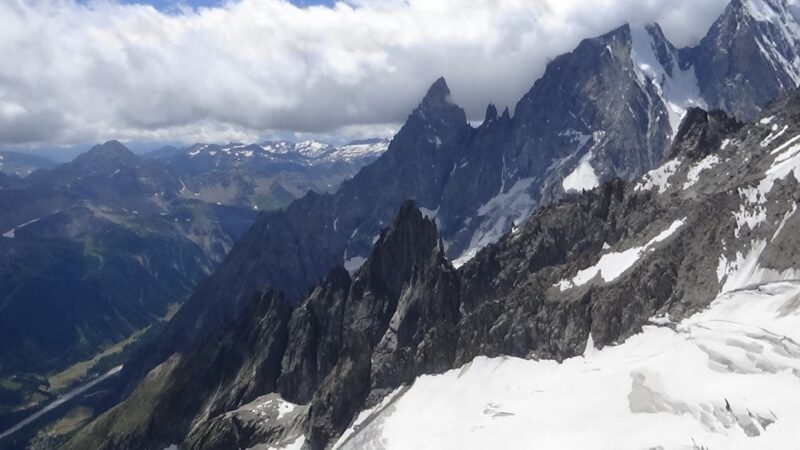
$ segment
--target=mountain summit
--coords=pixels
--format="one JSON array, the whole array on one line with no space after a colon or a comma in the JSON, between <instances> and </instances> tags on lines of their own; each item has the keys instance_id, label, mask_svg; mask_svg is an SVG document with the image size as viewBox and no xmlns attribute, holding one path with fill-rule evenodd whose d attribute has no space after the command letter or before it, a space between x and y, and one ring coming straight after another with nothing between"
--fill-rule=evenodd
<instances>
[{"instance_id":1,"label":"mountain summit","mask_svg":"<svg viewBox=\"0 0 800 450\"><path fill-rule=\"evenodd\" d=\"M75 170L79 171L83 174L99 174L107 172L108 175L114 170L118 168L135 167L141 164L140 159L119 141L111 140L99 145L95 145L89 151L78 156L70 165L74 166Z\"/></svg>"},{"instance_id":2,"label":"mountain summit","mask_svg":"<svg viewBox=\"0 0 800 450\"><path fill-rule=\"evenodd\" d=\"M733 0L696 48L683 51L686 58L695 68L700 88L709 106L730 112L742 120L752 120L769 100L786 91L797 87L800 82L800 27L786 0Z\"/></svg>"}]
</instances>

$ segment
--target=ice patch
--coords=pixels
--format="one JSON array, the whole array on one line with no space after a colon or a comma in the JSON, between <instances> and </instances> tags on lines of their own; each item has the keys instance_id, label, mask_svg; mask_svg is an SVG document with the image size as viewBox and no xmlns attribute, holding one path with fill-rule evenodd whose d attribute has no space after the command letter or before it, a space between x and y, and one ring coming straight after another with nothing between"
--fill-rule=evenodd
<instances>
[{"instance_id":1,"label":"ice patch","mask_svg":"<svg viewBox=\"0 0 800 450\"><path fill-rule=\"evenodd\" d=\"M719 292L724 293L763 283L800 279L800 270L790 268L781 272L760 266L759 262L762 255L767 246L767 241L763 239L752 240L746 253L737 250L735 257L729 260L724 254L720 256L717 269L717 277L719 282L724 284Z\"/></svg>"},{"instance_id":2,"label":"ice patch","mask_svg":"<svg viewBox=\"0 0 800 450\"><path fill-rule=\"evenodd\" d=\"M800 143L794 144L800 137L796 136L771 151L770 154L776 155L770 168L766 171L765 175L756 186L752 186L739 188L739 195L750 205L764 205L767 201L767 196L771 191L775 183L779 180L785 179L789 174L793 174L796 180L800 180Z\"/></svg>"},{"instance_id":3,"label":"ice patch","mask_svg":"<svg viewBox=\"0 0 800 450\"><path fill-rule=\"evenodd\" d=\"M772 128L772 133L765 138L760 144L763 149L769 146L776 140L785 134L788 129L788 125L786 125L778 132L778 125L774 125Z\"/></svg>"},{"instance_id":4,"label":"ice patch","mask_svg":"<svg viewBox=\"0 0 800 450\"><path fill-rule=\"evenodd\" d=\"M434 219L437 217L439 209L438 207L435 209L429 209L422 207L419 208L419 209L423 216L429 219Z\"/></svg>"},{"instance_id":5,"label":"ice patch","mask_svg":"<svg viewBox=\"0 0 800 450\"><path fill-rule=\"evenodd\" d=\"M371 143L349 144L335 149L331 156L333 159L348 160L346 161L369 157L376 157L385 152L388 148L390 140L381 140Z\"/></svg>"},{"instance_id":6,"label":"ice patch","mask_svg":"<svg viewBox=\"0 0 800 450\"><path fill-rule=\"evenodd\" d=\"M646 173L636 185L634 189L636 191L647 191L655 189L659 194L666 192L670 185L669 180L676 172L680 165L680 161L676 160L671 160L661 166Z\"/></svg>"},{"instance_id":7,"label":"ice patch","mask_svg":"<svg viewBox=\"0 0 800 450\"><path fill-rule=\"evenodd\" d=\"M799 140L800 140L800 135L798 135L791 138L782 144L771 151L770 154L776 154L782 152ZM797 151L796 149L795 152Z\"/></svg>"},{"instance_id":8,"label":"ice patch","mask_svg":"<svg viewBox=\"0 0 800 450\"><path fill-rule=\"evenodd\" d=\"M721 291L723 293L743 288L756 282L761 279L758 262L767 244L766 240L760 239L752 242L749 249L746 254L740 251L736 253L735 259L730 260L724 255L721 256L718 264L717 273L718 281L724 284Z\"/></svg>"},{"instance_id":9,"label":"ice patch","mask_svg":"<svg viewBox=\"0 0 800 450\"><path fill-rule=\"evenodd\" d=\"M624 251L608 253L604 254L596 264L586 269L579 271L571 280L562 280L555 285L562 291L583 285L590 281L599 275L606 283L612 282L623 273L633 266L645 253L652 250L654 245L667 239L675 233L678 229L684 225L686 218L674 221L668 228L652 239L646 245L639 247L634 247Z\"/></svg>"},{"instance_id":10,"label":"ice patch","mask_svg":"<svg viewBox=\"0 0 800 450\"><path fill-rule=\"evenodd\" d=\"M459 257L452 261L452 265L457 269L461 267L468 262L474 258L480 250L481 248L476 247L472 247L465 252Z\"/></svg>"},{"instance_id":11,"label":"ice patch","mask_svg":"<svg viewBox=\"0 0 800 450\"><path fill-rule=\"evenodd\" d=\"M277 411L277 420L281 419L296 408L297 408L297 405L286 401L281 398L272 398L259 403L254 402L248 405L250 412L251 412L260 416L265 417L271 416L274 411Z\"/></svg>"},{"instance_id":12,"label":"ice patch","mask_svg":"<svg viewBox=\"0 0 800 450\"><path fill-rule=\"evenodd\" d=\"M568 176L563 179L562 184L563 189L567 192L577 192L594 189L600 185L599 180L594 169L591 165L592 152L590 151L581 158L577 166Z\"/></svg>"},{"instance_id":13,"label":"ice patch","mask_svg":"<svg viewBox=\"0 0 800 450\"><path fill-rule=\"evenodd\" d=\"M688 189L699 181L700 174L704 171L712 168L720 162L718 155L709 155L691 167L687 174L687 180L682 189Z\"/></svg>"},{"instance_id":14,"label":"ice patch","mask_svg":"<svg viewBox=\"0 0 800 450\"><path fill-rule=\"evenodd\" d=\"M507 192L501 192L478 209L478 218L481 222L472 237L467 250L452 262L455 267L460 267L474 257L480 249L500 239L508 230L521 223L530 216L537 203L531 196L529 191L535 179L531 177L517 181Z\"/></svg>"},{"instance_id":15,"label":"ice patch","mask_svg":"<svg viewBox=\"0 0 800 450\"><path fill-rule=\"evenodd\" d=\"M344 261L344 267L351 275L355 272L366 262L366 258L359 256L355 256L357 257L352 257Z\"/></svg>"},{"instance_id":16,"label":"ice patch","mask_svg":"<svg viewBox=\"0 0 800 450\"><path fill-rule=\"evenodd\" d=\"M737 223L734 233L737 238L739 237L744 226L746 226L750 229L753 230L761 224L766 223L767 217L765 207L758 205L753 206L749 210L746 205L740 205L739 211L734 212L733 215Z\"/></svg>"},{"instance_id":17,"label":"ice patch","mask_svg":"<svg viewBox=\"0 0 800 450\"><path fill-rule=\"evenodd\" d=\"M437 149L441 147L443 143L440 137L437 136L433 138L429 138L428 141L433 144L436 149L437 147Z\"/></svg>"},{"instance_id":18,"label":"ice patch","mask_svg":"<svg viewBox=\"0 0 800 450\"><path fill-rule=\"evenodd\" d=\"M586 144L592 137L592 135L588 135L573 129L568 130L560 132L557 135L568 138L577 144L577 149L582 149Z\"/></svg>"},{"instance_id":19,"label":"ice patch","mask_svg":"<svg viewBox=\"0 0 800 450\"><path fill-rule=\"evenodd\" d=\"M669 325L673 323L671 319L670 318L669 313L668 313L663 316L656 317L652 317L648 319L648 322L652 324L660 326L664 326Z\"/></svg>"}]
</instances>

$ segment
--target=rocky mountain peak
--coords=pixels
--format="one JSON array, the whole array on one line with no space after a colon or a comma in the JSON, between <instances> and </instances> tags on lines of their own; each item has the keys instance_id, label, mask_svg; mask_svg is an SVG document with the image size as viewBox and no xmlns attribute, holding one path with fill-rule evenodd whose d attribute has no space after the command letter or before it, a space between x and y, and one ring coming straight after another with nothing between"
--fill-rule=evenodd
<instances>
[{"instance_id":1,"label":"rocky mountain peak","mask_svg":"<svg viewBox=\"0 0 800 450\"><path fill-rule=\"evenodd\" d=\"M379 274L386 282L385 287L392 292L399 292L405 280L416 270L437 253L441 254L442 249L436 225L434 221L423 216L414 202L409 200L404 202L397 214L387 228L383 230L367 262L360 272L356 274L356 278Z\"/></svg>"},{"instance_id":2,"label":"rocky mountain peak","mask_svg":"<svg viewBox=\"0 0 800 450\"><path fill-rule=\"evenodd\" d=\"M450 90L444 77L440 77L431 85L422 101L424 105L424 103L438 103L444 101L449 101L451 94Z\"/></svg>"},{"instance_id":3,"label":"rocky mountain peak","mask_svg":"<svg viewBox=\"0 0 800 450\"><path fill-rule=\"evenodd\" d=\"M684 154L691 159L698 160L706 156L711 152L720 147L724 138L740 129L743 124L722 111L717 110L708 112L700 108L690 108L687 112L676 135L670 155L670 159Z\"/></svg>"},{"instance_id":4,"label":"rocky mountain peak","mask_svg":"<svg viewBox=\"0 0 800 450\"><path fill-rule=\"evenodd\" d=\"M691 60L695 67L700 88L710 107L722 109L732 113L741 120L751 120L755 118L768 100L796 87L800 81L800 27L785 0L734 0L728 6L696 48L689 51Z\"/></svg>"},{"instance_id":5,"label":"rocky mountain peak","mask_svg":"<svg viewBox=\"0 0 800 450\"><path fill-rule=\"evenodd\" d=\"M489 104L487 107L484 120L484 124L488 123L498 118L498 112L496 106L493 104Z\"/></svg>"},{"instance_id":6,"label":"rocky mountain peak","mask_svg":"<svg viewBox=\"0 0 800 450\"><path fill-rule=\"evenodd\" d=\"M671 77L676 70L676 49L669 41L664 34L660 25L656 23L652 23L639 27L632 27L632 40L638 29L648 36L649 43L652 47L652 51L659 64L663 67L666 74Z\"/></svg>"},{"instance_id":7,"label":"rocky mountain peak","mask_svg":"<svg viewBox=\"0 0 800 450\"><path fill-rule=\"evenodd\" d=\"M729 7L729 12L738 15L752 17L759 19L767 18L765 16L771 16L770 12L781 13L788 13L790 10L790 4L785 0L731 0Z\"/></svg>"},{"instance_id":8,"label":"rocky mountain peak","mask_svg":"<svg viewBox=\"0 0 800 450\"><path fill-rule=\"evenodd\" d=\"M138 166L140 162L139 158L120 142L115 140L111 140L102 144L96 145L87 152L77 157L74 161L74 165L80 169L91 173L102 172L113 169Z\"/></svg>"},{"instance_id":9,"label":"rocky mountain peak","mask_svg":"<svg viewBox=\"0 0 800 450\"><path fill-rule=\"evenodd\" d=\"M461 108L452 102L450 90L444 78L440 77L431 86L417 108L412 115L419 117L428 122L434 123L440 121L449 125L459 125L466 122L466 114Z\"/></svg>"}]
</instances>

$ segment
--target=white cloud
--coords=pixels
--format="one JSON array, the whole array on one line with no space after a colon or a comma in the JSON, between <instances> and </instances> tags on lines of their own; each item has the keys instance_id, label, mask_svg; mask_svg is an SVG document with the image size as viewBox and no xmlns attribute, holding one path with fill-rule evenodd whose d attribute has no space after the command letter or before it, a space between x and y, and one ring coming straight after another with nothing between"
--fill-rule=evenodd
<instances>
[{"instance_id":1,"label":"white cloud","mask_svg":"<svg viewBox=\"0 0 800 450\"><path fill-rule=\"evenodd\" d=\"M660 22L668 35L678 46L696 43L728 0L354 0L331 7L298 8L283 0L233 0L218 8L184 9L167 14L145 5L122 5L111 1L39 0L1 0L0 7L0 144L34 145L91 142L105 139L190 141L251 141L277 132L316 133L364 133L393 129L389 124L402 122L432 81L443 75L448 79L455 101L466 108L471 118L480 118L488 102L511 107L533 84L548 60L575 47L582 38L602 34L626 22Z\"/></svg>"}]
</instances>

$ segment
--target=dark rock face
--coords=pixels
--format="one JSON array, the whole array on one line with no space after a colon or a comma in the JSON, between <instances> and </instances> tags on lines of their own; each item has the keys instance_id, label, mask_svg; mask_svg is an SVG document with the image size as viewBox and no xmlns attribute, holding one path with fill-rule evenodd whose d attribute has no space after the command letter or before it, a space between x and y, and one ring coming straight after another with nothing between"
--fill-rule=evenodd
<instances>
[{"instance_id":1,"label":"dark rock face","mask_svg":"<svg viewBox=\"0 0 800 450\"><path fill-rule=\"evenodd\" d=\"M323 379L337 363L342 346L342 327L345 302L350 289L351 280L349 274L340 266L331 271L327 277L295 310L289 323L289 339L291 343L282 361L282 372L278 382L278 390L283 398L291 402L304 404L310 401L317 387Z\"/></svg>"},{"instance_id":2,"label":"dark rock face","mask_svg":"<svg viewBox=\"0 0 800 450\"><path fill-rule=\"evenodd\" d=\"M107 412L91 425L76 439L65 445L66 449L104 448L164 448L175 442L181 442L186 438L194 421L202 421L232 410L257 398L260 392L275 392L280 371L280 363L286 349L291 306L279 292L268 291L253 301L240 319L231 324L231 328L211 337L197 350L185 356L175 356L150 373L128 400ZM193 440L205 441L201 432Z\"/></svg>"},{"instance_id":3,"label":"dark rock face","mask_svg":"<svg viewBox=\"0 0 800 450\"><path fill-rule=\"evenodd\" d=\"M282 400L275 394L270 394L256 399L252 402L234 410L213 418L199 427L194 428L184 443L184 448L194 450L225 450L250 448L254 443L271 442L280 448L292 443L307 425L307 407L296 407L288 412L281 411Z\"/></svg>"},{"instance_id":4,"label":"dark rock face","mask_svg":"<svg viewBox=\"0 0 800 450\"><path fill-rule=\"evenodd\" d=\"M360 410L372 389L392 388L413 378L415 374L449 366L454 356L455 344L454 326L457 319L458 303L456 273L444 257L435 224L426 218L410 203L405 203L395 219L383 233L369 259L355 276L346 307L343 326L344 346L339 363L319 387L310 405L308 436L312 448L321 448L345 429L356 412Z\"/></svg>"},{"instance_id":5,"label":"dark rock face","mask_svg":"<svg viewBox=\"0 0 800 450\"><path fill-rule=\"evenodd\" d=\"M721 146L725 136L732 134L740 129L744 125L732 117L721 111L707 112L699 108L690 108L687 113L676 135L675 141L669 158L685 155L691 159L698 160L706 156Z\"/></svg>"}]
</instances>

